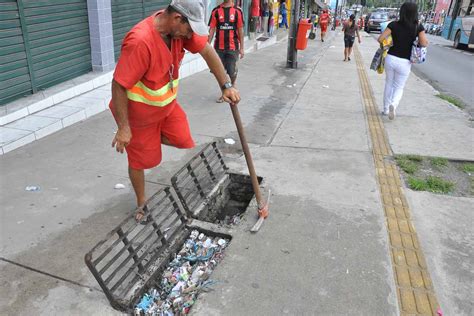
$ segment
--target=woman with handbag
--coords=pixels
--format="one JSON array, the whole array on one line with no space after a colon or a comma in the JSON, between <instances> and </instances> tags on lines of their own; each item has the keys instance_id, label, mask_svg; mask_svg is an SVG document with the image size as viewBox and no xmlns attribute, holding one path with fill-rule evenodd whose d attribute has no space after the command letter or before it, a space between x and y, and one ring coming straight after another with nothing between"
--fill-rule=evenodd
<instances>
[{"instance_id":1,"label":"woman with handbag","mask_svg":"<svg viewBox=\"0 0 474 316\"><path fill-rule=\"evenodd\" d=\"M279 24L279 28L283 28L283 26L287 29L288 29L287 12L286 2L284 1L283 0L280 4L280 8L279 11L281 19L280 23Z\"/></svg>"},{"instance_id":2,"label":"woman with handbag","mask_svg":"<svg viewBox=\"0 0 474 316\"><path fill-rule=\"evenodd\" d=\"M389 50L385 62L386 79L384 93L384 108L382 114L388 116L390 120L394 120L396 111L403 94L403 90L411 70L412 60L412 51L417 49L413 48L414 43L423 47L428 47L428 41L422 24L418 23L418 11L416 3L410 2L405 2L400 9L400 13L399 20L391 22L379 37L378 40L381 44L385 38L391 35L393 40L393 45Z\"/></svg>"}]
</instances>

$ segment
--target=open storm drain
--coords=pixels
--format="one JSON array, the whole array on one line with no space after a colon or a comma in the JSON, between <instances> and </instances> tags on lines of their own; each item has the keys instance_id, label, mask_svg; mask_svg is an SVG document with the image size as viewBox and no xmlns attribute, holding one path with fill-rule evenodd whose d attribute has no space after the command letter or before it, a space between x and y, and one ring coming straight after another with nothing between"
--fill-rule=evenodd
<instances>
[{"instance_id":1,"label":"open storm drain","mask_svg":"<svg viewBox=\"0 0 474 316\"><path fill-rule=\"evenodd\" d=\"M183 206L189 217L195 218L200 220L220 224L237 224L254 196L251 179L248 175L230 173L223 160L216 143L212 143L195 156L181 169L172 177L171 182ZM259 184L262 182L262 178L258 177Z\"/></svg>"},{"instance_id":2,"label":"open storm drain","mask_svg":"<svg viewBox=\"0 0 474 316\"><path fill-rule=\"evenodd\" d=\"M199 293L209 288L213 283L210 279L211 273L223 258L224 251L233 237L220 231L219 227L201 221L236 224L254 196L249 176L229 173L216 144L212 142L200 152L172 178L172 183L185 211L181 210L180 206L168 187L160 190L147 201L148 210L146 224L137 224L133 213L114 229L85 256L86 264L98 282L112 306L116 309L137 315L186 315L196 300Z\"/></svg>"},{"instance_id":3,"label":"open storm drain","mask_svg":"<svg viewBox=\"0 0 474 316\"><path fill-rule=\"evenodd\" d=\"M166 315L176 315L188 313L200 290L209 285L206 281L217 264L223 257L223 251L231 240L231 236L206 230L202 228L187 224L187 220L179 208L169 189L165 187L148 200L149 211L146 225L137 224L133 214L126 218L117 228L112 231L85 256L85 261L113 307L119 310L131 313L139 310L142 316L151 309L158 315L162 312Z\"/></svg>"}]
</instances>

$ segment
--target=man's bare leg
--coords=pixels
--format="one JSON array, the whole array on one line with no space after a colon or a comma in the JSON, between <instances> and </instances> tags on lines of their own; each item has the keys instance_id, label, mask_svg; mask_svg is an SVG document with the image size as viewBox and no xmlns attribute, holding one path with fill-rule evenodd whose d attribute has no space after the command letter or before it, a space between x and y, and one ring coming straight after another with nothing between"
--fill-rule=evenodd
<instances>
[{"instance_id":1,"label":"man's bare leg","mask_svg":"<svg viewBox=\"0 0 474 316\"><path fill-rule=\"evenodd\" d=\"M134 169L129 166L129 177L136 195L137 205L137 207L143 207L145 204L146 199L145 194L145 183L144 170ZM143 213L143 212L138 211L135 217L137 221L141 220L144 214Z\"/></svg>"},{"instance_id":2,"label":"man's bare leg","mask_svg":"<svg viewBox=\"0 0 474 316\"><path fill-rule=\"evenodd\" d=\"M137 203L137 207L139 208L144 206L146 201L145 188L145 181L144 170L134 169L129 166L129 176L136 195ZM161 143L164 145L173 146L165 135L161 135ZM140 209L137 213L135 217L137 221L141 221L144 215L143 210Z\"/></svg>"}]
</instances>

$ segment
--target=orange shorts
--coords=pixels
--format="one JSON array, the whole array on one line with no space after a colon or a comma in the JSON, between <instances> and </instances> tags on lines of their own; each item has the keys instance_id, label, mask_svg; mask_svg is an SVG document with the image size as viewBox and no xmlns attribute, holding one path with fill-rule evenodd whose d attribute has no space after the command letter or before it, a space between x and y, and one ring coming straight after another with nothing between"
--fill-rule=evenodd
<instances>
[{"instance_id":1,"label":"orange shorts","mask_svg":"<svg viewBox=\"0 0 474 316\"><path fill-rule=\"evenodd\" d=\"M161 140L162 135L168 139L172 146L179 148L193 148L195 144L192 138L186 114L176 101L173 108L168 116L157 122L143 126L137 127L131 126L132 137L130 142L126 149L128 157L129 166L134 169L142 170L143 169L149 169L159 165L162 159Z\"/></svg>"}]
</instances>

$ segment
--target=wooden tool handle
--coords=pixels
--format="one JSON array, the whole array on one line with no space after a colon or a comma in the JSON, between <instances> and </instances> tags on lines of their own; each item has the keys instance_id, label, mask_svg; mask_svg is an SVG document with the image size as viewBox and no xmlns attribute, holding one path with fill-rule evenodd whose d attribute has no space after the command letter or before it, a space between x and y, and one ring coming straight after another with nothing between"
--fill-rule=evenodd
<instances>
[{"instance_id":1,"label":"wooden tool handle","mask_svg":"<svg viewBox=\"0 0 474 316\"><path fill-rule=\"evenodd\" d=\"M258 181L253 162L248 145L242 123L239 111L237 106L230 105L233 116L238 132L240 140L245 157L251 179L253 189L255 194L259 209L263 208L265 204L262 198Z\"/></svg>"}]
</instances>

